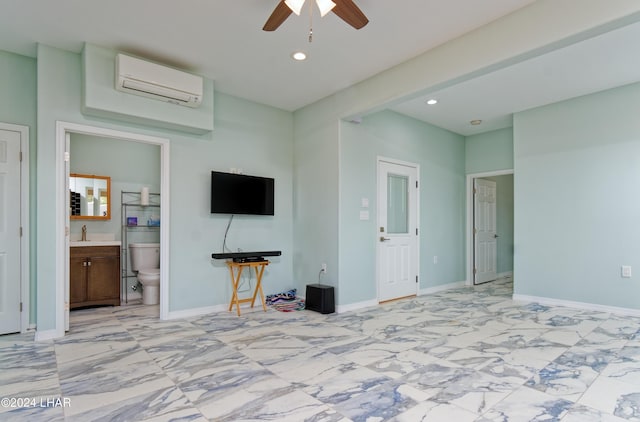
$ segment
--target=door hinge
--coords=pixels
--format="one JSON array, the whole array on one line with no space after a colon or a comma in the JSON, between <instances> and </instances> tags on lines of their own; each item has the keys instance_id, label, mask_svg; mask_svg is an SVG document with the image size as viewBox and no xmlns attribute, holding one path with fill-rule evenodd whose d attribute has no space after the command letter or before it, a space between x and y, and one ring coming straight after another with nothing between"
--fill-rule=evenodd
<instances>
[{"instance_id":1,"label":"door hinge","mask_svg":"<svg viewBox=\"0 0 640 422\"><path fill-rule=\"evenodd\" d=\"M23 155L21 150L19 153L19 161L22 162L23 160Z\"/></svg>"},{"instance_id":2,"label":"door hinge","mask_svg":"<svg viewBox=\"0 0 640 422\"><path fill-rule=\"evenodd\" d=\"M475 268L474 267L473 274L475 275L477 273L477 269Z\"/></svg>"},{"instance_id":3,"label":"door hinge","mask_svg":"<svg viewBox=\"0 0 640 422\"><path fill-rule=\"evenodd\" d=\"M22 226L20 226L19 231L19 237L22 237L23 235L23 230Z\"/></svg>"},{"instance_id":4,"label":"door hinge","mask_svg":"<svg viewBox=\"0 0 640 422\"><path fill-rule=\"evenodd\" d=\"M416 283L420 282L417 280L419 280L417 274L416 277Z\"/></svg>"},{"instance_id":5,"label":"door hinge","mask_svg":"<svg viewBox=\"0 0 640 422\"><path fill-rule=\"evenodd\" d=\"M69 162L70 160L70 153L67 151L65 151L64 154L64 160L65 162Z\"/></svg>"},{"instance_id":6,"label":"door hinge","mask_svg":"<svg viewBox=\"0 0 640 422\"><path fill-rule=\"evenodd\" d=\"M475 234L477 234L477 230L475 227L473 230L474 235Z\"/></svg>"},{"instance_id":7,"label":"door hinge","mask_svg":"<svg viewBox=\"0 0 640 422\"><path fill-rule=\"evenodd\" d=\"M24 303L20 302L20 306L19 308L20 310L18 311L23 312L23 304Z\"/></svg>"},{"instance_id":8,"label":"door hinge","mask_svg":"<svg viewBox=\"0 0 640 422\"><path fill-rule=\"evenodd\" d=\"M416 188L420 187L419 186L419 182L417 180L416 182Z\"/></svg>"},{"instance_id":9,"label":"door hinge","mask_svg":"<svg viewBox=\"0 0 640 422\"><path fill-rule=\"evenodd\" d=\"M417 236L419 232L417 227L415 231L416 233Z\"/></svg>"}]
</instances>

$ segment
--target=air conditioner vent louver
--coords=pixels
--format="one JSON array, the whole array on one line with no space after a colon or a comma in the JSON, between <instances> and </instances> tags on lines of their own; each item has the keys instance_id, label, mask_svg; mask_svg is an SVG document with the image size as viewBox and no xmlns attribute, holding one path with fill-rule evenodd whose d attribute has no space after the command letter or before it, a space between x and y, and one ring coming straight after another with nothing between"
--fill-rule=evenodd
<instances>
[{"instance_id":1,"label":"air conditioner vent louver","mask_svg":"<svg viewBox=\"0 0 640 422\"><path fill-rule=\"evenodd\" d=\"M117 54L116 59L116 89L120 91L143 96L190 107L197 107L202 103L203 85L203 78L195 75L121 54Z\"/></svg>"}]
</instances>

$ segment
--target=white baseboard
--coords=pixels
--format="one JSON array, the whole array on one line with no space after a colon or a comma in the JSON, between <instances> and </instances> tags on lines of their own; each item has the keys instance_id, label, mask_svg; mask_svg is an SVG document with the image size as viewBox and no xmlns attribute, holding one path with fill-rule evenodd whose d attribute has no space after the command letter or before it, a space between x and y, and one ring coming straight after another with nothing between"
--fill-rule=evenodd
<instances>
[{"instance_id":1,"label":"white baseboard","mask_svg":"<svg viewBox=\"0 0 640 422\"><path fill-rule=\"evenodd\" d=\"M502 278L513 277L513 271L507 271L509 272L498 273L497 276L498 279Z\"/></svg>"},{"instance_id":2,"label":"white baseboard","mask_svg":"<svg viewBox=\"0 0 640 422\"><path fill-rule=\"evenodd\" d=\"M336 313L341 313L353 311L358 310L365 308L374 306L378 306L379 302L375 300L370 300L351 304L343 305L336 305ZM418 294L420 296L434 293L455 288L464 287L467 285L467 281L459 281L461 282L456 282L428 288L420 290Z\"/></svg>"},{"instance_id":3,"label":"white baseboard","mask_svg":"<svg viewBox=\"0 0 640 422\"><path fill-rule=\"evenodd\" d=\"M468 286L467 281L460 281L458 282L449 283L432 287L425 288L420 290L418 294L419 296L436 293L447 290L457 288Z\"/></svg>"},{"instance_id":4,"label":"white baseboard","mask_svg":"<svg viewBox=\"0 0 640 422\"><path fill-rule=\"evenodd\" d=\"M49 330L36 330L35 335L35 341L37 342L50 340L62 337L64 334L61 336L56 329L53 329Z\"/></svg>"},{"instance_id":5,"label":"white baseboard","mask_svg":"<svg viewBox=\"0 0 640 422\"><path fill-rule=\"evenodd\" d=\"M376 306L379 304L377 300L373 300L365 301L351 304L343 305L336 305L336 313L341 313L353 311L369 307Z\"/></svg>"},{"instance_id":6,"label":"white baseboard","mask_svg":"<svg viewBox=\"0 0 640 422\"><path fill-rule=\"evenodd\" d=\"M220 304L222 305L217 305L205 307L197 308L175 311L169 311L168 315L166 319L168 320L177 319L181 319L198 316L225 311L229 310L228 309L228 305Z\"/></svg>"},{"instance_id":7,"label":"white baseboard","mask_svg":"<svg viewBox=\"0 0 640 422\"><path fill-rule=\"evenodd\" d=\"M530 303L534 302L542 305L561 306L580 309L603 312L633 316L640 316L640 310L638 309L626 308L602 305L590 303L570 301L558 299L516 294L512 294L513 301Z\"/></svg>"}]
</instances>

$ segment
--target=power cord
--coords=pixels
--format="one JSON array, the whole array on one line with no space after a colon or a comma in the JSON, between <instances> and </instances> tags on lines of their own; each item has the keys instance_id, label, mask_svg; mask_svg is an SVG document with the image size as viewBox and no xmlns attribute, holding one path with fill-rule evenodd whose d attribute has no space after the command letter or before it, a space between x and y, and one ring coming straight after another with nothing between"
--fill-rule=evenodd
<instances>
[{"instance_id":1,"label":"power cord","mask_svg":"<svg viewBox=\"0 0 640 422\"><path fill-rule=\"evenodd\" d=\"M251 283L252 279L252 274L249 270L248 278L245 271L245 276L240 282L238 288L238 292L242 292L251 291L252 289ZM232 213L225 230L224 238L222 248L222 252L232 252L232 250L226 246L226 242L229 230L233 220L234 216ZM245 289L241 288L246 284L244 283L248 283L248 288Z\"/></svg>"},{"instance_id":2,"label":"power cord","mask_svg":"<svg viewBox=\"0 0 640 422\"><path fill-rule=\"evenodd\" d=\"M223 243L222 248L222 252L231 252L231 250L226 247L226 243L228 232L234 217L234 215L232 214L229 220L225 231Z\"/></svg>"}]
</instances>

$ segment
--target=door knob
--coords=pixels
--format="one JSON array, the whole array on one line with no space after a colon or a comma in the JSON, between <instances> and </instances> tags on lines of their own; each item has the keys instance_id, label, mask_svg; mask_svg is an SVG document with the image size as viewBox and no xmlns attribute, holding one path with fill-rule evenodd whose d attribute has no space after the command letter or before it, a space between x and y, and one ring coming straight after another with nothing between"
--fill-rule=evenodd
<instances>
[{"instance_id":1,"label":"door knob","mask_svg":"<svg viewBox=\"0 0 640 422\"><path fill-rule=\"evenodd\" d=\"M389 238L386 238L382 236L380 238L380 242L388 241L392 239Z\"/></svg>"}]
</instances>

